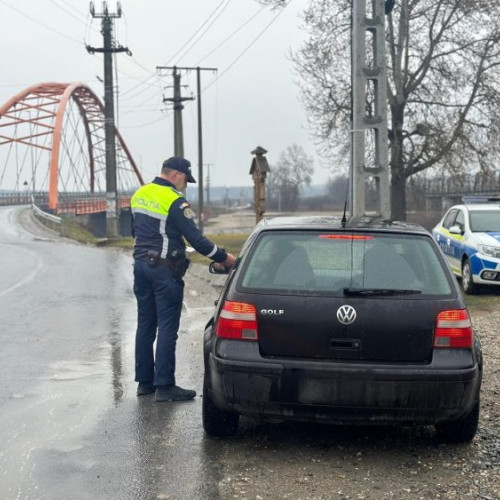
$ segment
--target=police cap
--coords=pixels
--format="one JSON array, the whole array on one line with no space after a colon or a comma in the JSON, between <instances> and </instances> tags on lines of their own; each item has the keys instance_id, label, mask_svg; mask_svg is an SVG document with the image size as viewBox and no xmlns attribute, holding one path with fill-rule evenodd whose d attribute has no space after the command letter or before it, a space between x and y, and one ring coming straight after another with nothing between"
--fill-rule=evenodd
<instances>
[{"instance_id":1,"label":"police cap","mask_svg":"<svg viewBox=\"0 0 500 500\"><path fill-rule=\"evenodd\" d=\"M185 174L187 178L187 182L192 183L197 183L193 176L191 172L191 163L184 158L176 156L171 157L163 162L162 168L166 168L176 170L181 172Z\"/></svg>"}]
</instances>

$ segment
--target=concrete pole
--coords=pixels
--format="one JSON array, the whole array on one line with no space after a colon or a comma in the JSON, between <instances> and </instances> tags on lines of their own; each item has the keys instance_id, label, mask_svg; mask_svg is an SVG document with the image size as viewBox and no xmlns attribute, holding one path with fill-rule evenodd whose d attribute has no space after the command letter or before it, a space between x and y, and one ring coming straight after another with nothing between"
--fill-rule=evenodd
<instances>
[{"instance_id":1,"label":"concrete pole","mask_svg":"<svg viewBox=\"0 0 500 500\"><path fill-rule=\"evenodd\" d=\"M173 104L174 114L174 152L175 156L184 157L183 132L182 111L184 107L181 96L181 86L180 88L181 75L177 72L177 68L175 66L173 69L174 93Z\"/></svg>"},{"instance_id":2,"label":"concrete pole","mask_svg":"<svg viewBox=\"0 0 500 500\"><path fill-rule=\"evenodd\" d=\"M96 15L94 5L91 1L90 8L90 12L93 18L102 18L102 31L104 46L101 48L97 48L87 45L86 48L89 53L93 54L97 52L104 54L104 86L105 90L104 103L104 114L105 118L104 122L106 151L105 155L106 161L106 219L107 237L114 238L119 235L118 222L117 189L116 150L115 138L116 136L116 130L114 112L114 98L113 75L112 54L122 52L132 55L129 49L113 42L112 34L113 18L121 18L121 9L119 3L117 13L111 13L108 11L107 2L103 2L103 12ZM93 180L91 182L93 186Z\"/></svg>"},{"instance_id":3,"label":"concrete pole","mask_svg":"<svg viewBox=\"0 0 500 500\"><path fill-rule=\"evenodd\" d=\"M198 121L198 227L203 234L204 225L203 214L204 209L203 190L203 151L202 128L202 117L201 94L201 71L200 67L196 67L197 79L197 99Z\"/></svg>"},{"instance_id":4,"label":"concrete pole","mask_svg":"<svg viewBox=\"0 0 500 500\"><path fill-rule=\"evenodd\" d=\"M388 153L387 104L387 86L385 44L385 0L354 0L352 10L352 98L351 179L351 216L356 217L367 214L365 195L367 182L374 180L377 188L378 200L377 215L384 218L390 218L390 199ZM374 147L372 164L367 165L367 146L372 140ZM367 115L367 101L371 104L372 113Z\"/></svg>"},{"instance_id":5,"label":"concrete pole","mask_svg":"<svg viewBox=\"0 0 500 500\"><path fill-rule=\"evenodd\" d=\"M112 19L108 16L106 10L106 14L102 20L102 32L104 40L104 80L105 94L104 99L106 158L106 218L107 236L110 238L115 238L119 236L118 223L117 190L116 157L115 140L114 105L113 80L112 51Z\"/></svg>"}]
</instances>

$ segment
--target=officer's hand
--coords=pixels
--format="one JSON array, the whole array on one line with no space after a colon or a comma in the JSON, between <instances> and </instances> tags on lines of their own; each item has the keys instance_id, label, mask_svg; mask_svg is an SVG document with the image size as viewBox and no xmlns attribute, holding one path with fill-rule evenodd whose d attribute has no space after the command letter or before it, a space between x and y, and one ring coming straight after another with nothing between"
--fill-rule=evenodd
<instances>
[{"instance_id":1,"label":"officer's hand","mask_svg":"<svg viewBox=\"0 0 500 500\"><path fill-rule=\"evenodd\" d=\"M233 254L227 253L227 259L222 263L225 268L228 269L229 269L233 266L236 259Z\"/></svg>"}]
</instances>

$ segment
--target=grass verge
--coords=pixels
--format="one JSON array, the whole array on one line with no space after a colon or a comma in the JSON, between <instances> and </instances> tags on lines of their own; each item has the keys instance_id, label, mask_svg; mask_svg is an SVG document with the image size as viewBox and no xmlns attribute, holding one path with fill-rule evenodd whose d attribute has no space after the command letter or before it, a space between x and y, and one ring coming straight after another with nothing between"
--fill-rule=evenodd
<instances>
[{"instance_id":1,"label":"grass verge","mask_svg":"<svg viewBox=\"0 0 500 500\"><path fill-rule=\"evenodd\" d=\"M75 240L82 243L89 244L98 244L98 239L91 232L86 229L80 224L69 219L64 217L61 218L60 232L62 236Z\"/></svg>"}]
</instances>

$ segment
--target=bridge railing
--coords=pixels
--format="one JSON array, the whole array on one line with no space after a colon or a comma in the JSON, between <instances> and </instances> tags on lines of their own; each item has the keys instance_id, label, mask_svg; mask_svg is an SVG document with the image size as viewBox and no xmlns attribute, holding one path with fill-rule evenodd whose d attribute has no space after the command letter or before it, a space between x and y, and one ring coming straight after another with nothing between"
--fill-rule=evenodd
<instances>
[{"instance_id":1,"label":"bridge railing","mask_svg":"<svg viewBox=\"0 0 500 500\"><path fill-rule=\"evenodd\" d=\"M31 204L34 199L37 205L46 205L48 202L48 192L0 192L0 206L14 205L18 205Z\"/></svg>"},{"instance_id":2,"label":"bridge railing","mask_svg":"<svg viewBox=\"0 0 500 500\"><path fill-rule=\"evenodd\" d=\"M106 211L106 197L105 193L99 193L89 197L89 193L60 193L59 198L57 213L72 213L76 215L81 215L101 212ZM48 192L0 192L0 206L15 205L28 205L33 203L39 207L46 209L48 205ZM118 208L122 209L130 206L131 194L123 194L118 196Z\"/></svg>"},{"instance_id":3,"label":"bridge railing","mask_svg":"<svg viewBox=\"0 0 500 500\"><path fill-rule=\"evenodd\" d=\"M58 208L58 213L73 213L77 215L92 214L92 213L105 212L107 207L106 201L106 197L97 197L93 198L78 199L73 201L60 202ZM130 207L131 196L118 196L118 207L119 209Z\"/></svg>"}]
</instances>

